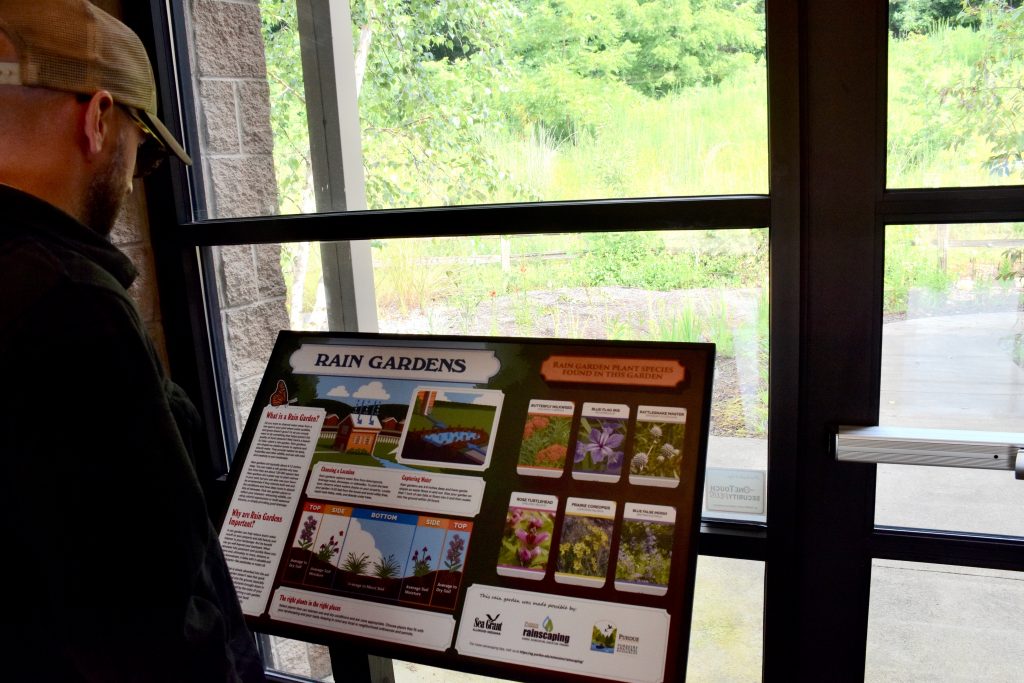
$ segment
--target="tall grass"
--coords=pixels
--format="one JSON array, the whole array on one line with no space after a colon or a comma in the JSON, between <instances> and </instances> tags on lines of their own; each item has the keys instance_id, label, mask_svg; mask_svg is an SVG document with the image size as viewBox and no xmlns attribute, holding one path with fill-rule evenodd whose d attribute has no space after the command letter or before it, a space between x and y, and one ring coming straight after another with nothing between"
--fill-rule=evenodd
<instances>
[{"instance_id":1,"label":"tall grass","mask_svg":"<svg viewBox=\"0 0 1024 683\"><path fill-rule=\"evenodd\" d=\"M561 141L536 128L487 140L500 166L508 172L509 187L527 185L533 198L547 200L716 194L762 193L768 191L767 130L767 103L764 65L758 65L717 85L692 88L657 100L618 88L609 88L602 122L592 133ZM510 194L497 197L497 202L515 199Z\"/></svg>"}]
</instances>

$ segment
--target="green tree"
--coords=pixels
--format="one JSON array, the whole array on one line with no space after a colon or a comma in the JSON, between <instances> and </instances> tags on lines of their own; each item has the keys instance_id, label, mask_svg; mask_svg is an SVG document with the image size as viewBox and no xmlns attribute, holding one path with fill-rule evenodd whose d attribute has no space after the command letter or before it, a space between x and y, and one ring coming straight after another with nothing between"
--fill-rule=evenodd
<instances>
[{"instance_id":1,"label":"green tree","mask_svg":"<svg viewBox=\"0 0 1024 683\"><path fill-rule=\"evenodd\" d=\"M963 0L889 0L889 28L891 33L896 36L902 36L911 33L925 34L941 24L971 23L971 18L962 15Z\"/></svg>"},{"instance_id":2,"label":"green tree","mask_svg":"<svg viewBox=\"0 0 1024 683\"><path fill-rule=\"evenodd\" d=\"M964 0L964 14L975 19L985 36L983 54L971 69L966 79L943 91L942 96L956 105L960 132L953 140L953 146L964 144L972 135L980 135L990 144L991 154L985 162L986 169L994 176L1024 175L1024 58L1024 9L1019 0Z\"/></svg>"},{"instance_id":3,"label":"green tree","mask_svg":"<svg viewBox=\"0 0 1024 683\"><path fill-rule=\"evenodd\" d=\"M359 95L368 206L372 208L454 204L488 200L505 180L484 140L502 129L502 119L495 105L496 88L510 79L507 45L519 17L516 8L506 0L485 3L474 0L415 1L397 0L354 0L352 8L356 45L357 81L363 64Z\"/></svg>"}]
</instances>

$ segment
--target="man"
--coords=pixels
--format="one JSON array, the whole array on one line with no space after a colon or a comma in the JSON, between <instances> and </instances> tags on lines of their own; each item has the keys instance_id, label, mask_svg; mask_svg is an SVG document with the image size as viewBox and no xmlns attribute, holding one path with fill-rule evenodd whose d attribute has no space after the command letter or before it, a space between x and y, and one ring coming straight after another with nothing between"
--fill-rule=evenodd
<instances>
[{"instance_id":1,"label":"man","mask_svg":"<svg viewBox=\"0 0 1024 683\"><path fill-rule=\"evenodd\" d=\"M244 623L186 446L198 414L165 375L137 312L125 292L136 274L129 260L105 239L136 175L161 154L191 160L157 117L153 74L141 42L127 27L83 0L0 0L0 387L0 527L4 549L0 579L3 595L0 641L5 681L262 681L260 659Z\"/></svg>"}]
</instances>

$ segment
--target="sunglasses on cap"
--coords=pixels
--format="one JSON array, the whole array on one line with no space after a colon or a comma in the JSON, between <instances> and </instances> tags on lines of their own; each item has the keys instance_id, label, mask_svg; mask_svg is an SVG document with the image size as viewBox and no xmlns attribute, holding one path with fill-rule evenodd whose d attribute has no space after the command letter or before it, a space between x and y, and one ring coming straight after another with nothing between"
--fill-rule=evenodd
<instances>
[{"instance_id":1,"label":"sunglasses on cap","mask_svg":"<svg viewBox=\"0 0 1024 683\"><path fill-rule=\"evenodd\" d=\"M118 105L140 129L144 135L144 140L137 150L136 157L136 163L133 176L137 178L143 178L153 172L168 157L168 151L166 147L153 132L133 108L123 105Z\"/></svg>"}]
</instances>

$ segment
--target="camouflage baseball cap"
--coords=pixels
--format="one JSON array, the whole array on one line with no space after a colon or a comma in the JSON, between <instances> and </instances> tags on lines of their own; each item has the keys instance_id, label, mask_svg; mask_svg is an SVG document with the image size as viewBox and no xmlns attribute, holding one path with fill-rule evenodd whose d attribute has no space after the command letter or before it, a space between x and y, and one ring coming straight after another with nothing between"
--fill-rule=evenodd
<instances>
[{"instance_id":1,"label":"camouflage baseball cap","mask_svg":"<svg viewBox=\"0 0 1024 683\"><path fill-rule=\"evenodd\" d=\"M89 95L101 90L109 91L117 103L134 110L161 144L185 163L192 164L190 157L157 116L157 100L155 79L145 48L136 34L122 23L86 0L0 0L0 29L14 45L18 53L18 62L0 62L0 85L22 85Z\"/></svg>"}]
</instances>

